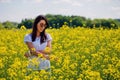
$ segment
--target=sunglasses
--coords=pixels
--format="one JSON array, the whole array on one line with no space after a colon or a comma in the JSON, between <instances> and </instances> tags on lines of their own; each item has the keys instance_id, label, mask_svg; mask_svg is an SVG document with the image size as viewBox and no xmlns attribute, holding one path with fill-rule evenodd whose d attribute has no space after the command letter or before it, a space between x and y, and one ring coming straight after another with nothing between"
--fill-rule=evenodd
<instances>
[{"instance_id":1,"label":"sunglasses","mask_svg":"<svg viewBox=\"0 0 120 80\"><path fill-rule=\"evenodd\" d=\"M46 27L47 25L43 23L40 23L40 27Z\"/></svg>"}]
</instances>

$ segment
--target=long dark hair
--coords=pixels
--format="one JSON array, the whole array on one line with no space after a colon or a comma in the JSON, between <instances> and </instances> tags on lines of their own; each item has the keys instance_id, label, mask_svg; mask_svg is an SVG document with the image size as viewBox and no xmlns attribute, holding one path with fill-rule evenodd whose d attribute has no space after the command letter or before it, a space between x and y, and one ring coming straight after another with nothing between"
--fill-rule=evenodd
<instances>
[{"instance_id":1,"label":"long dark hair","mask_svg":"<svg viewBox=\"0 0 120 80\"><path fill-rule=\"evenodd\" d=\"M31 35L32 33L32 42L34 42L36 38L37 32L37 25L39 21L44 20L45 20L46 24L46 25L45 29L40 33L41 40L40 38L40 44L44 43L44 42L47 38L45 34L45 31L46 29L49 25L47 19L44 17L46 16L40 15L39 16L38 15L34 21L32 28L33 28L32 31Z\"/></svg>"}]
</instances>

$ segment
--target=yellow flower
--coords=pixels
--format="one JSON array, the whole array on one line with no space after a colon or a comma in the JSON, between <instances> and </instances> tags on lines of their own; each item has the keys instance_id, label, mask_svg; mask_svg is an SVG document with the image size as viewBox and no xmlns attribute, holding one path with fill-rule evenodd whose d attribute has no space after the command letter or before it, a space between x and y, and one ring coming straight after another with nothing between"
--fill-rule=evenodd
<instances>
[{"instance_id":1,"label":"yellow flower","mask_svg":"<svg viewBox=\"0 0 120 80\"><path fill-rule=\"evenodd\" d=\"M0 29L0 37L1 35L0 42L0 74L2 78L0 78L0 80L6 80L4 79L13 80L20 80L18 79L27 80L63 80L92 80L102 80L102 78L106 80L106 79L110 78L112 80L116 80L120 79L120 70L119 72L120 64L119 54L120 52L120 38L119 34L120 32L120 28L118 29L105 29L103 30L98 28L94 29L79 27L74 28L70 27L69 29L68 25L64 25L63 27L57 29L51 28L53 29L47 29L47 32L50 33L53 39L52 44L52 54L42 55L38 50L38 57L29 57L26 61L27 58L23 58L24 54L28 49L27 44L26 46L23 42L24 35L27 33L31 33L31 29L22 30L14 29ZM47 62L46 57L48 58L48 56L49 56L51 64L52 64L51 69L52 75L49 75L49 71L48 67L44 67L48 70L43 70L37 71L39 70L33 70L32 68L28 68L28 66L34 67L37 69L41 67L39 66L42 62L42 61L46 63ZM30 55L34 55L36 52L35 48L31 48L30 51L34 53ZM49 47L45 48L46 53L51 51ZM5 75L7 74L8 76Z\"/></svg>"},{"instance_id":2,"label":"yellow flower","mask_svg":"<svg viewBox=\"0 0 120 80\"><path fill-rule=\"evenodd\" d=\"M50 47L46 47L44 50L46 53L50 53Z\"/></svg>"},{"instance_id":3,"label":"yellow flower","mask_svg":"<svg viewBox=\"0 0 120 80\"><path fill-rule=\"evenodd\" d=\"M23 24L20 28L22 30L26 30L26 28Z\"/></svg>"},{"instance_id":4,"label":"yellow flower","mask_svg":"<svg viewBox=\"0 0 120 80\"><path fill-rule=\"evenodd\" d=\"M38 56L38 57L42 58L40 57L43 57L43 54L39 53Z\"/></svg>"},{"instance_id":5,"label":"yellow flower","mask_svg":"<svg viewBox=\"0 0 120 80\"><path fill-rule=\"evenodd\" d=\"M31 48L31 49L33 52L37 50L35 48Z\"/></svg>"}]
</instances>

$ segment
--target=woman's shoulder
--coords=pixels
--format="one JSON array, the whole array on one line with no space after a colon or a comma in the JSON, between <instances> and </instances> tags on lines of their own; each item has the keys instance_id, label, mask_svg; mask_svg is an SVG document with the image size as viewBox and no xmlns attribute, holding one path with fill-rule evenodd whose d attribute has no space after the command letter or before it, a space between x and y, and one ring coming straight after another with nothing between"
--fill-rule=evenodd
<instances>
[{"instance_id":1,"label":"woman's shoulder","mask_svg":"<svg viewBox=\"0 0 120 80\"><path fill-rule=\"evenodd\" d=\"M48 33L45 33L46 37L50 37L52 36Z\"/></svg>"},{"instance_id":2,"label":"woman's shoulder","mask_svg":"<svg viewBox=\"0 0 120 80\"><path fill-rule=\"evenodd\" d=\"M32 34L26 34L24 38L24 42L26 43L27 42L32 42L31 35Z\"/></svg>"},{"instance_id":3,"label":"woman's shoulder","mask_svg":"<svg viewBox=\"0 0 120 80\"><path fill-rule=\"evenodd\" d=\"M27 34L26 33L25 37L31 37L31 33Z\"/></svg>"},{"instance_id":4,"label":"woman's shoulder","mask_svg":"<svg viewBox=\"0 0 120 80\"><path fill-rule=\"evenodd\" d=\"M24 38L25 41L31 41L32 39L32 35L30 34L26 34Z\"/></svg>"},{"instance_id":5,"label":"woman's shoulder","mask_svg":"<svg viewBox=\"0 0 120 80\"><path fill-rule=\"evenodd\" d=\"M45 34L47 38L47 42L49 40L52 40L52 38L50 34L49 33L45 33Z\"/></svg>"},{"instance_id":6,"label":"woman's shoulder","mask_svg":"<svg viewBox=\"0 0 120 80\"><path fill-rule=\"evenodd\" d=\"M51 35L49 33L45 33L45 35Z\"/></svg>"},{"instance_id":7,"label":"woman's shoulder","mask_svg":"<svg viewBox=\"0 0 120 80\"><path fill-rule=\"evenodd\" d=\"M49 35L49 33L47 32L44 34Z\"/></svg>"}]
</instances>

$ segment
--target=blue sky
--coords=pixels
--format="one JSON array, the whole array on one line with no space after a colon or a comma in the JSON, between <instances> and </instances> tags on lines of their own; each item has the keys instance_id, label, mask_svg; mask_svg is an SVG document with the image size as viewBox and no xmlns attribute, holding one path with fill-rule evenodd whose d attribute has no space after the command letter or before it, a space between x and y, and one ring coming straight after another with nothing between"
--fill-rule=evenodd
<instances>
[{"instance_id":1,"label":"blue sky","mask_svg":"<svg viewBox=\"0 0 120 80\"><path fill-rule=\"evenodd\" d=\"M17 22L21 22L22 19L29 18L35 18L37 15L42 14L42 15L49 14L59 14L68 16L75 15L84 16L84 17L93 19L96 18L120 18L120 0L0 0L0 22L3 22L8 20L11 21Z\"/></svg>"}]
</instances>

